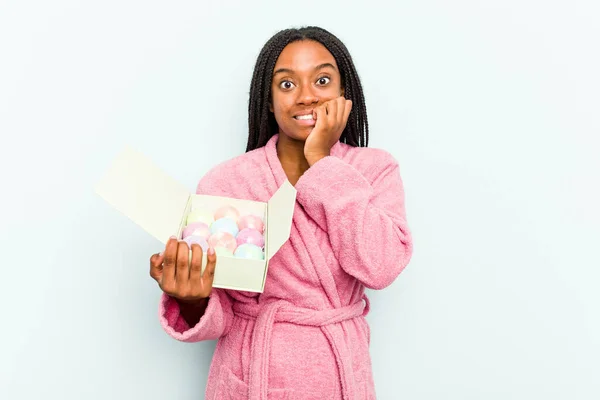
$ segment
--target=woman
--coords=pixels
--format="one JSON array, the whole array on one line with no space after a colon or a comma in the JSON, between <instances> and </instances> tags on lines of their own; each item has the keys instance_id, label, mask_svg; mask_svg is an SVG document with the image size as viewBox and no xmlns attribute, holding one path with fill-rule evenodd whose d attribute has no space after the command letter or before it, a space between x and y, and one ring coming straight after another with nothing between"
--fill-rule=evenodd
<instances>
[{"instance_id":1,"label":"woman","mask_svg":"<svg viewBox=\"0 0 600 400\"><path fill-rule=\"evenodd\" d=\"M362 88L352 60L345 46L332 34L319 27L282 30L266 43L258 58L251 83L249 109L249 134L246 153L213 168L199 182L196 193L233 197L266 202L286 179L296 187L297 196L290 238L271 260L264 292L260 294L211 288L216 258L213 249L207 250L208 265L203 275L200 271L202 249L194 243L190 263L187 244L172 237L162 253L151 256L151 276L156 279L164 293L160 304L160 321L168 334L180 341L193 342L218 339L206 389L206 399L304 399L376 399L369 352L368 300L364 294L365 288L383 289L392 283L408 263L412 253L412 242L405 215L403 187L397 162L385 151L367 148L368 124Z\"/></svg>"}]
</instances>

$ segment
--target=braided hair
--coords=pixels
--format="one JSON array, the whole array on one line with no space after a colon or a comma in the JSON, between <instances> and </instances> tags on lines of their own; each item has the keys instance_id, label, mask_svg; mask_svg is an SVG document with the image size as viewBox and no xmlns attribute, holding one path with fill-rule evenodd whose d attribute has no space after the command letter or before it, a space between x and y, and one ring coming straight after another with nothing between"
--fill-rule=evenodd
<instances>
[{"instance_id":1,"label":"braided hair","mask_svg":"<svg viewBox=\"0 0 600 400\"><path fill-rule=\"evenodd\" d=\"M367 147L369 138L367 114L363 91L360 80L351 57L345 45L333 34L319 27L310 26L297 29L286 29L277 33L267 41L258 56L251 81L248 111L248 118L249 132L246 152L262 147L267 144L270 138L278 132L278 125L273 114L269 108L271 97L272 74L277 60L280 54L287 45L293 42L305 40L311 40L321 43L333 55L340 70L341 80L345 98L351 100L353 105L345 128L340 138L341 142L356 147Z\"/></svg>"}]
</instances>

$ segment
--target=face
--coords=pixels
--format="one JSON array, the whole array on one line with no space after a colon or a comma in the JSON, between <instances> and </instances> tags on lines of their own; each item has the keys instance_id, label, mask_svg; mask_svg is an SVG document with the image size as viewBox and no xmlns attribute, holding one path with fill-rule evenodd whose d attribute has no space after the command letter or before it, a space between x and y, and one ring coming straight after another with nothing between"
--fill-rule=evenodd
<instances>
[{"instance_id":1,"label":"face","mask_svg":"<svg viewBox=\"0 0 600 400\"><path fill-rule=\"evenodd\" d=\"M320 43L307 40L292 43L286 46L281 53L274 68L271 89L272 95L270 109L273 113L278 124L280 135L286 135L289 139L305 141L316 123L312 118L312 110L316 107L327 101L343 95L341 76L333 55Z\"/></svg>"}]
</instances>

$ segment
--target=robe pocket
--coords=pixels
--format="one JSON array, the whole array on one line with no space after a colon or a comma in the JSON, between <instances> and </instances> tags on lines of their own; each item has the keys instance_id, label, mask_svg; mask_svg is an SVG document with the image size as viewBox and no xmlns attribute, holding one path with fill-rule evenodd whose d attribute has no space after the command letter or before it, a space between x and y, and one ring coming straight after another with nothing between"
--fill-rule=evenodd
<instances>
[{"instance_id":1,"label":"robe pocket","mask_svg":"<svg viewBox=\"0 0 600 400\"><path fill-rule=\"evenodd\" d=\"M235 375L227 366L221 366L218 381L213 399L214 400L248 400L248 384ZM294 391L289 389L268 389L267 396L268 400L296 400Z\"/></svg>"}]
</instances>

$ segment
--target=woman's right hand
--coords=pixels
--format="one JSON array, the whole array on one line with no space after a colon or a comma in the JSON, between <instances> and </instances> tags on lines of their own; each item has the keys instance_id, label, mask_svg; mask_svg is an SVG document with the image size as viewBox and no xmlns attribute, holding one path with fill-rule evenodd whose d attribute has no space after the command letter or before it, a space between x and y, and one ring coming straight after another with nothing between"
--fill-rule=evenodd
<instances>
[{"instance_id":1,"label":"woman's right hand","mask_svg":"<svg viewBox=\"0 0 600 400\"><path fill-rule=\"evenodd\" d=\"M181 302L190 303L196 303L204 301L211 294L216 262L216 255L213 249L209 248L207 255L207 266L202 274L202 260L203 252L201 247L197 244L192 244L192 255L190 264L189 248L186 242L171 238L167 243L163 253L152 255L150 259L150 274L157 282L162 291Z\"/></svg>"}]
</instances>

